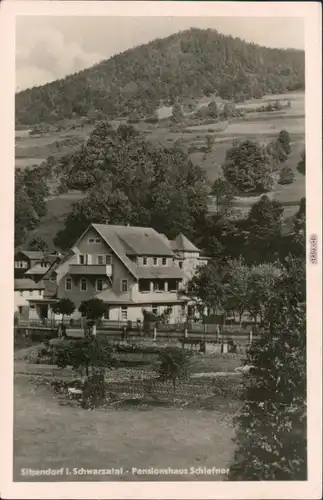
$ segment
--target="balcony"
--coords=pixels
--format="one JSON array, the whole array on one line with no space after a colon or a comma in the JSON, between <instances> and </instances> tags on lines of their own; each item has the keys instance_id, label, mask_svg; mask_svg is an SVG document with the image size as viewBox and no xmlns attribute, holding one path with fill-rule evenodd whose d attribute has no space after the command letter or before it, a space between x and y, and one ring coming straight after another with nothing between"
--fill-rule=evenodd
<instances>
[{"instance_id":1,"label":"balcony","mask_svg":"<svg viewBox=\"0 0 323 500\"><path fill-rule=\"evenodd\" d=\"M68 271L70 275L78 275L87 276L91 275L102 276L112 276L112 265L98 264L71 264L69 267L69 271Z\"/></svg>"}]
</instances>

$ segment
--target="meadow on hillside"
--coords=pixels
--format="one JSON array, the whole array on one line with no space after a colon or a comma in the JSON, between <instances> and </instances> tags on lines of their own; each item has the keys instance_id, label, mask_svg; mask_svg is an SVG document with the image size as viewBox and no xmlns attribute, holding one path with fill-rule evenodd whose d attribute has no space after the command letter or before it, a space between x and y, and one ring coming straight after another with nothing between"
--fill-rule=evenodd
<instances>
[{"instance_id":1,"label":"meadow on hillside","mask_svg":"<svg viewBox=\"0 0 323 500\"><path fill-rule=\"evenodd\" d=\"M291 168L295 174L294 183L287 185L275 184L269 195L283 204L286 218L292 216L297 210L300 199L305 195L305 178L297 172L296 167L305 143L305 126L304 93L299 92L290 94L265 96L261 99L247 101L237 106L257 108L271 101L280 100L284 103L290 101L291 107L276 111L247 113L245 116L205 125L183 127L179 130L174 130L167 119L169 112L168 108L163 108L163 117L158 124L150 124L144 121L135 124L136 128L150 141L170 147L175 143L188 152L193 163L205 169L208 179L212 182L222 174L221 166L225 159L226 152L232 145L233 140L250 139L264 144L277 136L280 131L284 129L288 131L291 137L291 152L285 165ZM72 152L88 138L95 125L91 124L80 124L74 121L67 129L38 136L29 136L26 130L16 132L16 168L22 168L40 163L49 156L59 156ZM80 198L81 194L77 192L73 192L51 197L48 201L48 212L37 229L37 234L49 242L54 234L63 227L64 219L71 209L72 204ZM235 205L244 216L253 204L260 198L256 196L236 197ZM213 136L213 144L211 150L205 151L207 136ZM211 99L203 98L196 102L196 107L206 106ZM114 127L126 122L126 118L111 121ZM221 99L215 98L219 104L224 103ZM210 213L215 209L210 203Z\"/></svg>"}]
</instances>

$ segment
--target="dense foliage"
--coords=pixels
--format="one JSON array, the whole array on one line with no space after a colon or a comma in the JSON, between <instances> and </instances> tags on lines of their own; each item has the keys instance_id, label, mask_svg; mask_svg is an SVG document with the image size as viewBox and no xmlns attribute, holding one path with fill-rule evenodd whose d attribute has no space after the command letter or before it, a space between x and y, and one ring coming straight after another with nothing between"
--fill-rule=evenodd
<instances>
[{"instance_id":1,"label":"dense foliage","mask_svg":"<svg viewBox=\"0 0 323 500\"><path fill-rule=\"evenodd\" d=\"M32 238L28 244L27 247L28 250L37 251L48 252L49 250L47 243L41 238L38 236L36 236Z\"/></svg>"},{"instance_id":2,"label":"dense foliage","mask_svg":"<svg viewBox=\"0 0 323 500\"><path fill-rule=\"evenodd\" d=\"M62 322L63 324L65 314L66 315L72 315L75 310L75 306L73 302L68 298L63 298L58 301L53 303L51 307L54 313L58 315L62 315Z\"/></svg>"},{"instance_id":3,"label":"dense foliage","mask_svg":"<svg viewBox=\"0 0 323 500\"><path fill-rule=\"evenodd\" d=\"M305 148L301 155L301 158L297 165L297 168L298 172L305 176L306 172L306 157Z\"/></svg>"},{"instance_id":4,"label":"dense foliage","mask_svg":"<svg viewBox=\"0 0 323 500\"><path fill-rule=\"evenodd\" d=\"M252 97L260 97L266 93L281 93L304 88L304 52L295 50L269 49L228 36L222 35L214 30L202 30L194 28L126 51L83 71L58 81L23 91L16 95L16 125L31 125L43 122L52 123L75 116L113 117L129 115L134 111L142 116L150 116L160 104L173 105L177 99L187 99L217 93L225 99L241 100Z\"/></svg>"},{"instance_id":5,"label":"dense foliage","mask_svg":"<svg viewBox=\"0 0 323 500\"><path fill-rule=\"evenodd\" d=\"M272 295L265 308L265 333L258 342L252 344L247 355L246 364L253 367L246 377L242 396L243 408L237 420L238 428L235 439L237 446L233 464L230 469L229 480L307 480L306 406L306 334L304 301L305 297L305 270L304 261L289 259L285 264L284 269L276 283Z\"/></svg>"},{"instance_id":6,"label":"dense foliage","mask_svg":"<svg viewBox=\"0 0 323 500\"><path fill-rule=\"evenodd\" d=\"M290 167L284 166L281 170L279 174L279 176L278 183L282 185L287 185L293 183L294 179L294 173L292 169Z\"/></svg>"},{"instance_id":7,"label":"dense foliage","mask_svg":"<svg viewBox=\"0 0 323 500\"><path fill-rule=\"evenodd\" d=\"M207 213L207 195L209 190L203 170L193 165L186 154L180 149L175 147L167 149L158 145L154 145L140 138L133 127L124 125L115 130L106 122L102 122L95 129L87 142L73 157L64 180L70 187L88 192L86 197L75 204L65 223L65 228L57 236L55 242L62 249L68 248L91 222L104 223L108 220L112 224L130 224L140 226L150 226L170 237L175 237L181 231L188 237L193 237L196 228Z\"/></svg>"},{"instance_id":8,"label":"dense foliage","mask_svg":"<svg viewBox=\"0 0 323 500\"><path fill-rule=\"evenodd\" d=\"M273 182L271 174L272 170L269 156L264 146L250 140L245 140L240 142L235 141L232 147L226 151L225 161L222 167L224 176L228 183L236 187L239 191L244 193L261 192L267 192L271 189Z\"/></svg>"},{"instance_id":9,"label":"dense foliage","mask_svg":"<svg viewBox=\"0 0 323 500\"><path fill-rule=\"evenodd\" d=\"M47 210L46 201L49 192L45 176L41 167L34 167L22 170L18 169L15 172L15 246L19 245L24 242L25 238L29 231L33 230L36 226L40 218L45 215Z\"/></svg>"},{"instance_id":10,"label":"dense foliage","mask_svg":"<svg viewBox=\"0 0 323 500\"><path fill-rule=\"evenodd\" d=\"M175 398L176 392L176 385L177 381L181 379L185 379L188 375L189 367L189 354L185 350L175 347L167 347L159 351L159 359L160 363L159 368L159 375L162 380L165 381L171 380L173 385L173 392Z\"/></svg>"}]
</instances>

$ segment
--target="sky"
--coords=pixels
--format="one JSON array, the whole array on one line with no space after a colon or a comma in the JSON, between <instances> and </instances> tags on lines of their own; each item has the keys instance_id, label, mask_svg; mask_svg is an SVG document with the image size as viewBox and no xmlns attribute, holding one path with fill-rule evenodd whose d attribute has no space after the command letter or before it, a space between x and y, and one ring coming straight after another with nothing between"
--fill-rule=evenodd
<instances>
[{"instance_id":1,"label":"sky","mask_svg":"<svg viewBox=\"0 0 323 500\"><path fill-rule=\"evenodd\" d=\"M16 91L47 83L74 73L135 46L193 27L215 29L224 34L229 35L269 47L304 49L304 30L302 18L262 17L245 18L237 17L105 17L87 17L67 16L63 17L47 16L19 16L16 22Z\"/></svg>"}]
</instances>

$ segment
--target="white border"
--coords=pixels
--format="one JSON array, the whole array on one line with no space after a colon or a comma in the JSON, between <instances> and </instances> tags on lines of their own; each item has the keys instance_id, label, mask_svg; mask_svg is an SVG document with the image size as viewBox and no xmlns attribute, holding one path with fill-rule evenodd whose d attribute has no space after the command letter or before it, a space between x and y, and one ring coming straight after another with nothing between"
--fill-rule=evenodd
<instances>
[{"instance_id":1,"label":"white border","mask_svg":"<svg viewBox=\"0 0 323 500\"><path fill-rule=\"evenodd\" d=\"M307 234L316 233L318 237L319 256L322 248L321 228L322 194L321 186L322 180L322 136L321 123L322 55L321 6L319 2L152 2L40 1L36 2L5 0L0 3L1 91L0 95L1 125L0 131L2 176L0 202L4 235L0 247L2 267L1 280L2 357L0 366L2 379L2 387L6 392L2 399L1 446L1 477L0 492L2 498L33 499L79 498L140 499L199 499L286 499L321 498L322 478L321 376L322 294L322 267L320 255L318 265L307 265L308 343L308 427L309 479L305 482L241 482L237 483L223 482L140 482L104 483L100 482L64 483L12 483L12 450L13 438L12 383L13 363L12 333L13 289L13 232L14 114L15 64L15 15L96 16L182 16L303 17L305 22L306 72L306 117L307 177L306 182L307 204Z\"/></svg>"}]
</instances>

